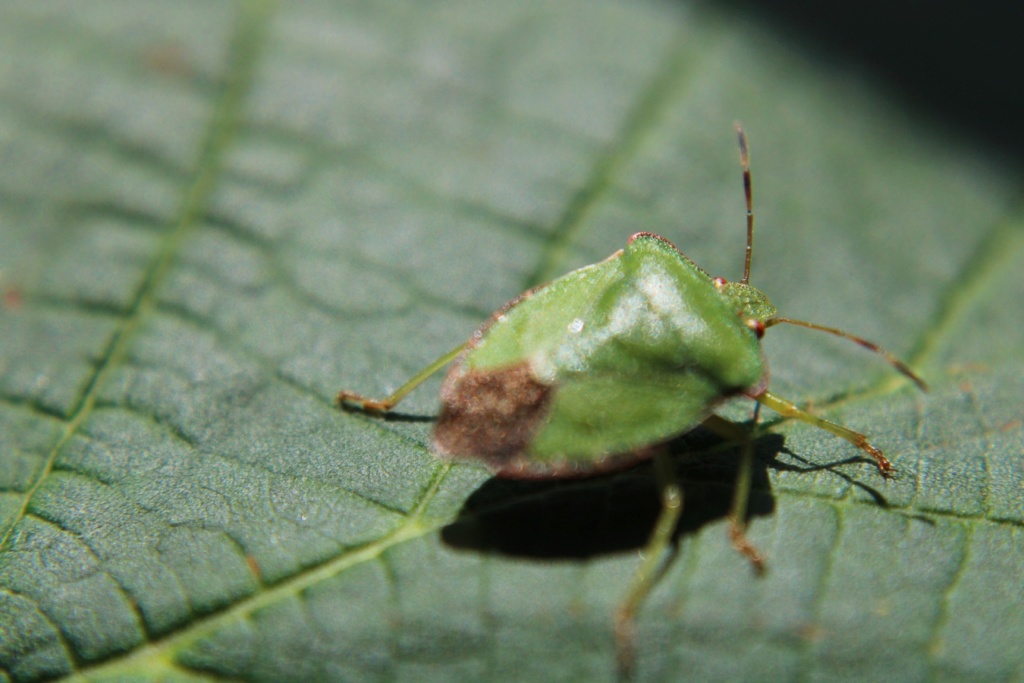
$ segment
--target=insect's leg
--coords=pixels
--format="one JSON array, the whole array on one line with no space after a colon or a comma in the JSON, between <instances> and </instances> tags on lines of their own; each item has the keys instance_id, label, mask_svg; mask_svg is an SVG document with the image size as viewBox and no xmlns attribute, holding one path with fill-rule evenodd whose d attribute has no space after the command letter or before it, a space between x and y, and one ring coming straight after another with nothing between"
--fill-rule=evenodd
<instances>
[{"instance_id":1,"label":"insect's leg","mask_svg":"<svg viewBox=\"0 0 1024 683\"><path fill-rule=\"evenodd\" d=\"M616 610L614 627L620 681L631 681L635 658L635 645L636 615L660 575L666 550L671 543L683 507L683 490L675 476L671 460L666 450L661 449L654 455L654 465L660 490L661 510L649 540L642 552L642 561L633 575L629 589Z\"/></svg>"},{"instance_id":2,"label":"insect's leg","mask_svg":"<svg viewBox=\"0 0 1024 683\"><path fill-rule=\"evenodd\" d=\"M741 456L734 491L734 496L730 513L730 539L734 548L748 558L757 574L763 574L765 567L764 558L746 535L748 506L752 482L754 447L753 435L750 429L744 429L741 445ZM751 429L757 422L760 404L757 403L751 423Z\"/></svg>"},{"instance_id":3,"label":"insect's leg","mask_svg":"<svg viewBox=\"0 0 1024 683\"><path fill-rule=\"evenodd\" d=\"M704 421L703 425L727 439L738 441L741 446L741 455L730 513L729 537L734 548L748 559L757 575L763 574L765 567L765 561L763 556L746 535L746 526L749 498L752 482L754 443L750 430L716 415L711 415ZM759 403L752 422L756 425Z\"/></svg>"},{"instance_id":4,"label":"insect's leg","mask_svg":"<svg viewBox=\"0 0 1024 683\"><path fill-rule=\"evenodd\" d=\"M386 412L392 408L421 383L455 359L465 348L467 344L462 344L446 353L427 366L385 399L373 399L354 392L343 390L338 393L336 401L342 407L351 406L357 409L369 412Z\"/></svg>"},{"instance_id":5,"label":"insect's leg","mask_svg":"<svg viewBox=\"0 0 1024 683\"><path fill-rule=\"evenodd\" d=\"M892 465L879 449L870 444L865 435L845 427L818 417L800 408L795 404L766 391L755 398L758 402L787 417L795 418L813 424L834 434L850 442L870 455L875 461L882 475L887 478L891 475Z\"/></svg>"}]
</instances>

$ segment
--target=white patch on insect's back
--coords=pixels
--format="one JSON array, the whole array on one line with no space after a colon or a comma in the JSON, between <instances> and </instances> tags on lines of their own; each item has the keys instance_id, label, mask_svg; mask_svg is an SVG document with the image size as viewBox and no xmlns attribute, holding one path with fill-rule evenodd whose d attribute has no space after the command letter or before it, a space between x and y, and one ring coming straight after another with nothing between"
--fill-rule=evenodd
<instances>
[{"instance_id":1,"label":"white patch on insect's back","mask_svg":"<svg viewBox=\"0 0 1024 683\"><path fill-rule=\"evenodd\" d=\"M639 293L630 291L629 295L621 298L613 308L607 325L602 332L601 338L602 342L612 337L629 335L636 328L641 321L646 303Z\"/></svg>"},{"instance_id":2,"label":"white patch on insect's back","mask_svg":"<svg viewBox=\"0 0 1024 683\"><path fill-rule=\"evenodd\" d=\"M534 365L536 371L541 369L540 381L554 381L559 367L563 372L576 373L586 373L590 367L589 360L595 350L610 337L614 334L612 328L615 324L598 326L591 325L581 318L574 318L567 326L567 336L553 351L550 357L544 358L543 364Z\"/></svg>"},{"instance_id":3,"label":"white patch on insect's back","mask_svg":"<svg viewBox=\"0 0 1024 683\"><path fill-rule=\"evenodd\" d=\"M558 351L553 357L548 351L538 351L531 355L528 361L532 376L539 382L549 385L553 384L557 378L557 357Z\"/></svg>"},{"instance_id":4,"label":"white patch on insect's back","mask_svg":"<svg viewBox=\"0 0 1024 683\"><path fill-rule=\"evenodd\" d=\"M641 279L638 284L639 289L647 299L649 305L658 315L658 329L646 331L654 337L665 333L665 321L671 321L669 328L691 332L696 336L704 336L708 331L707 322L689 306L684 292L678 287L675 279L666 274L661 276L649 276Z\"/></svg>"}]
</instances>

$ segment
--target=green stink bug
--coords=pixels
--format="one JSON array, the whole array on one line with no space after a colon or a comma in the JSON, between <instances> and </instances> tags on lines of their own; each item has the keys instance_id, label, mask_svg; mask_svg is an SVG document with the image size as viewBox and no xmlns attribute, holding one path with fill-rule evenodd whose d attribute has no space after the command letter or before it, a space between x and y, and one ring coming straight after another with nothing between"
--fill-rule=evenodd
<instances>
[{"instance_id":1,"label":"green stink bug","mask_svg":"<svg viewBox=\"0 0 1024 683\"><path fill-rule=\"evenodd\" d=\"M664 238L644 231L633 235L625 247L602 261L576 270L517 297L500 309L465 343L438 359L385 399L375 400L346 390L338 393L339 404L372 412L387 412L426 378L454 360L441 388L442 409L433 435L433 449L441 458L484 462L499 476L517 478L552 478L589 475L613 469L653 456L662 484L662 510L641 565L615 620L621 668L630 671L634 614L653 583L662 554L669 543L681 509L681 493L660 445L703 424L735 439L737 426L714 415L715 408L727 399L745 395L785 416L807 421L853 443L872 457L883 476L891 474L890 461L861 434L813 415L768 391L768 372L759 341L768 328L784 322L847 338L881 355L924 390L924 382L893 355L870 342L837 329L782 317L764 294L749 284L754 224L749 159L744 131L737 125L747 211L747 243L743 278L738 283L710 276ZM760 570L764 561L743 534L753 449L748 437L739 436L745 445L731 516L731 534L734 545Z\"/></svg>"}]
</instances>

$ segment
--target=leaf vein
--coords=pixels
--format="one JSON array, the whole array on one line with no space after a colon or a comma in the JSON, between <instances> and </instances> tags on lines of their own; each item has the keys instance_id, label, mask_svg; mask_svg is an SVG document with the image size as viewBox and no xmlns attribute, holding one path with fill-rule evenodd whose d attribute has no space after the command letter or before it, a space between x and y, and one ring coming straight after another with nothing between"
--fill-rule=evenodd
<instances>
[{"instance_id":1,"label":"leaf vein","mask_svg":"<svg viewBox=\"0 0 1024 683\"><path fill-rule=\"evenodd\" d=\"M639 97L632 110L627 113L621 132L598 158L589 177L570 199L557 223L541 261L527 279L522 289L525 290L547 281L557 275L570 244L578 231L582 229L586 218L613 183L614 178L639 150L642 141L662 112L686 81L685 76L689 74L686 49L687 41L680 30L679 34L669 41L672 46Z\"/></svg>"},{"instance_id":2,"label":"leaf vein","mask_svg":"<svg viewBox=\"0 0 1024 683\"><path fill-rule=\"evenodd\" d=\"M193 183L183 197L176 222L168 230L152 260L125 316L121 321L104 350L78 404L73 408L63 433L49 453L44 466L0 537L0 552L7 547L14 529L27 512L30 500L49 475L60 452L92 412L101 388L112 371L126 356L135 332L150 311L158 286L163 282L183 243L198 227L198 218L212 191L226 151L236 129L243 102L248 90L263 29L269 15L265 9L254 5L243 11L229 57L228 75L213 110L206 137L199 158L199 168Z\"/></svg>"}]
</instances>

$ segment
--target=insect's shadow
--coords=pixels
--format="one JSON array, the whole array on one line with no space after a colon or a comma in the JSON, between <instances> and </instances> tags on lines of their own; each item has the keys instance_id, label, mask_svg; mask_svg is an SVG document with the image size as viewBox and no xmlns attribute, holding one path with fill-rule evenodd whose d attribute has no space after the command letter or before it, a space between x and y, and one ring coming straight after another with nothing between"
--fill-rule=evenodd
<instances>
[{"instance_id":1,"label":"insect's shadow","mask_svg":"<svg viewBox=\"0 0 1024 683\"><path fill-rule=\"evenodd\" d=\"M426 415L422 414L406 413L395 411L389 411L376 416L385 422L406 423L434 423L438 420L436 415ZM359 412L355 410L349 410L349 412Z\"/></svg>"},{"instance_id":2,"label":"insect's shadow","mask_svg":"<svg viewBox=\"0 0 1024 683\"><path fill-rule=\"evenodd\" d=\"M648 462L621 472L583 479L563 481L523 481L492 478L468 498L457 520L443 529L441 538L452 547L513 556L541 559L581 559L642 548L648 540L661 508L658 485L652 464ZM670 444L677 477L684 490L683 513L674 535L677 541L709 524L729 517L740 458L740 449L724 444L718 437L697 431ZM774 463L784 441L780 435L768 434L756 441L751 493L747 517L770 515L776 506L767 475L768 463Z\"/></svg>"},{"instance_id":3,"label":"insect's shadow","mask_svg":"<svg viewBox=\"0 0 1024 683\"><path fill-rule=\"evenodd\" d=\"M874 461L861 456L856 456L833 462L817 464L811 462L787 448L783 448L782 451L801 464L795 465L776 460L773 464L773 469L780 471L789 471L807 473L821 471L828 471L844 480L851 486L861 490L871 497L875 505L884 508L889 508L888 501L879 489L863 482L837 469L838 466L850 464L866 464L873 465Z\"/></svg>"}]
</instances>

